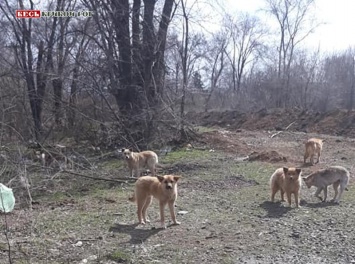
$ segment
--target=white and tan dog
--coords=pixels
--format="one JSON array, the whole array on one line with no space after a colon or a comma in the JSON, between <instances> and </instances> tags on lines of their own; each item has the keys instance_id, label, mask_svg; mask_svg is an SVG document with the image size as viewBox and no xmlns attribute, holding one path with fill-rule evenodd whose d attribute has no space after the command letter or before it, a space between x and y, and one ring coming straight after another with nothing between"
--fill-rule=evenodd
<instances>
[{"instance_id":1,"label":"white and tan dog","mask_svg":"<svg viewBox=\"0 0 355 264\"><path fill-rule=\"evenodd\" d=\"M149 176L145 176L141 177L136 181L134 195L128 199L137 203L137 212L139 224L144 224L148 222L147 215L147 209L151 203L154 196L159 202L160 212L160 220L162 228L166 228L165 222L164 211L166 204L168 204L172 221L176 225L181 224L176 220L175 209L175 202L177 198L177 183L181 176L166 175L164 176L159 176L155 177Z\"/></svg>"},{"instance_id":2,"label":"white and tan dog","mask_svg":"<svg viewBox=\"0 0 355 264\"><path fill-rule=\"evenodd\" d=\"M324 140L316 138L312 138L305 142L305 146L304 163L306 163L307 158L310 158L310 162L313 166L314 164L314 157L317 153L317 162L315 163L319 163L320 159L320 157Z\"/></svg>"},{"instance_id":3,"label":"white and tan dog","mask_svg":"<svg viewBox=\"0 0 355 264\"><path fill-rule=\"evenodd\" d=\"M316 171L306 177L302 178L309 189L312 185L313 186L317 187L317 191L315 192L315 196L324 202L326 201L327 197L327 191L328 185L332 184L335 192L332 201L337 203L340 201L343 191L346 190L346 186L348 185L350 174L348 170L341 166L333 166L328 168ZM322 190L324 193L324 198L322 199L319 195ZM340 190L338 191L339 186L340 186Z\"/></svg>"},{"instance_id":4,"label":"white and tan dog","mask_svg":"<svg viewBox=\"0 0 355 264\"><path fill-rule=\"evenodd\" d=\"M125 149L125 148L121 150L124 155L126 161L129 169L130 171L130 177L139 177L140 175L140 169L145 167L149 169L150 173L154 176L156 172L156 166L158 163L158 157L156 153L152 151L133 152L133 150L131 149Z\"/></svg>"}]
</instances>

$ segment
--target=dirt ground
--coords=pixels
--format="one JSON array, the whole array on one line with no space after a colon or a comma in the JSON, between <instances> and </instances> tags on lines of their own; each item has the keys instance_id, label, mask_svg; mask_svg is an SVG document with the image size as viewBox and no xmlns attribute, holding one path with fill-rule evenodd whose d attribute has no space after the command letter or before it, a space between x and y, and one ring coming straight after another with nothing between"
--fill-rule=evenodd
<instances>
[{"instance_id":1,"label":"dirt ground","mask_svg":"<svg viewBox=\"0 0 355 264\"><path fill-rule=\"evenodd\" d=\"M294 166L301 167L305 176L312 171L332 165L343 165L354 175L355 139L346 137L290 131L285 131L272 138L276 130L260 129L253 131L227 126L199 127L200 139L192 143L195 148L188 150L182 148L159 157L164 167L158 172L182 175L176 209L181 225L159 230L159 218L157 201L153 203L148 212L153 223L137 227L136 206L126 200L133 188L133 183L118 184L113 182L97 181L71 175L60 174L50 175L43 172L33 172L31 178L41 177L42 182L47 179L50 184L40 190L33 187L34 208L31 212L23 205L24 199L19 197L15 210L6 216L10 251L3 231L0 235L0 263L9 263L9 255L14 263L204 263L355 263L354 198L353 178L339 205L328 202L322 203L312 196L315 190L302 187L300 209L290 208L283 202L270 202L269 178L276 168L284 166ZM303 164L304 140L314 136L326 139L320 164L309 166ZM97 161L95 171L98 177L113 177L127 176L128 172L122 160L113 158ZM0 214L2 230L5 230L5 216ZM329 198L334 194L330 187Z\"/></svg>"}]
</instances>

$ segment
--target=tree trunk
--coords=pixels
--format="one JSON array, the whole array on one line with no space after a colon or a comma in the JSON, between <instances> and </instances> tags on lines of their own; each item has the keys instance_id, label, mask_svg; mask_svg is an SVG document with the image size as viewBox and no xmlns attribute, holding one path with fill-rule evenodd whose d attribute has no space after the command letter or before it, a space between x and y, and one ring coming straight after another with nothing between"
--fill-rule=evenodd
<instances>
[{"instance_id":1,"label":"tree trunk","mask_svg":"<svg viewBox=\"0 0 355 264\"><path fill-rule=\"evenodd\" d=\"M155 42L154 27L153 18L155 5L156 1L154 0L144 0L144 12L143 35L143 49L144 81L144 89L146 96L147 106L153 105L152 101L153 102L155 98L156 92L156 85L152 83L153 77L153 65L155 58Z\"/></svg>"},{"instance_id":2,"label":"tree trunk","mask_svg":"<svg viewBox=\"0 0 355 264\"><path fill-rule=\"evenodd\" d=\"M164 60L164 56L166 45L167 34L168 28L171 18L172 11L174 0L166 0L164 6L162 15L157 36L157 45L156 62L154 66L154 76L157 93L162 96L164 92L165 66Z\"/></svg>"},{"instance_id":3,"label":"tree trunk","mask_svg":"<svg viewBox=\"0 0 355 264\"><path fill-rule=\"evenodd\" d=\"M132 10L132 69L134 78L132 80L134 84L138 86L143 87L144 83L143 72L143 64L141 54L142 50L140 37L141 33L140 24L140 16L141 0L134 0Z\"/></svg>"},{"instance_id":4,"label":"tree trunk","mask_svg":"<svg viewBox=\"0 0 355 264\"><path fill-rule=\"evenodd\" d=\"M76 115L75 110L76 112L77 96L77 80L79 71L78 66L79 65L76 65L73 70L73 77L70 92L69 104L68 115L68 123L69 129L72 129L74 127L75 123L75 119Z\"/></svg>"},{"instance_id":5,"label":"tree trunk","mask_svg":"<svg viewBox=\"0 0 355 264\"><path fill-rule=\"evenodd\" d=\"M119 51L119 55L118 70L119 74L118 78L120 83L116 83L116 78L112 77L112 82L115 98L121 112L124 116L128 116L131 111L134 110L139 109L139 102L137 99L136 87L132 83L132 64L131 59L132 55L130 39L130 27L130 15L129 0L118 0L111 2L113 7L113 13L117 15L113 17L114 29L116 33L117 44ZM112 56L113 51L107 56Z\"/></svg>"}]
</instances>

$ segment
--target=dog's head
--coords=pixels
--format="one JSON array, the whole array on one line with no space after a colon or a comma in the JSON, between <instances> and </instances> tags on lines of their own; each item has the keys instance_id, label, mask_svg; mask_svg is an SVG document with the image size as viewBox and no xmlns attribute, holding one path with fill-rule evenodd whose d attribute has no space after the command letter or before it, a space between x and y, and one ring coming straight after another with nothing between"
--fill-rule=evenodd
<instances>
[{"instance_id":1,"label":"dog's head","mask_svg":"<svg viewBox=\"0 0 355 264\"><path fill-rule=\"evenodd\" d=\"M312 188L311 187L313 184L313 180L314 178L312 174L311 174L307 176L302 178L308 188Z\"/></svg>"},{"instance_id":2,"label":"dog's head","mask_svg":"<svg viewBox=\"0 0 355 264\"><path fill-rule=\"evenodd\" d=\"M290 168L284 167L283 169L285 177L287 180L296 181L298 180L301 175L301 169L299 168Z\"/></svg>"},{"instance_id":3,"label":"dog's head","mask_svg":"<svg viewBox=\"0 0 355 264\"><path fill-rule=\"evenodd\" d=\"M173 190L175 187L177 183L177 182L181 177L182 176L169 175L165 175L163 176L157 176L158 179L163 186L163 188L169 190Z\"/></svg>"},{"instance_id":4,"label":"dog's head","mask_svg":"<svg viewBox=\"0 0 355 264\"><path fill-rule=\"evenodd\" d=\"M126 159L130 159L132 155L133 150L131 149L123 148L121 151L123 154L125 158Z\"/></svg>"}]
</instances>

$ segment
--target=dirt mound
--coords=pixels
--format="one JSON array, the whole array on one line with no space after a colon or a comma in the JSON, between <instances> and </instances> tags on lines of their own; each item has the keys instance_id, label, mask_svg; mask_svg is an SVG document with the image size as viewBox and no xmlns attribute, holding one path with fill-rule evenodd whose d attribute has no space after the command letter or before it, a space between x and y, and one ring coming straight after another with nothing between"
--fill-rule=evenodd
<instances>
[{"instance_id":1,"label":"dirt mound","mask_svg":"<svg viewBox=\"0 0 355 264\"><path fill-rule=\"evenodd\" d=\"M254 152L249 155L249 161L254 161L273 162L279 162L284 161L282 162L287 162L287 158L286 157L281 155L276 151L265 151L261 152Z\"/></svg>"},{"instance_id":2,"label":"dirt mound","mask_svg":"<svg viewBox=\"0 0 355 264\"><path fill-rule=\"evenodd\" d=\"M234 153L239 153L237 152L243 153L247 152L247 153L253 149L244 142L236 140L236 133L226 130L222 129L224 130L213 131L211 132L207 132L202 135L202 140L210 145L210 147L227 152Z\"/></svg>"},{"instance_id":3,"label":"dirt mound","mask_svg":"<svg viewBox=\"0 0 355 264\"><path fill-rule=\"evenodd\" d=\"M227 127L231 129L262 130L283 130L292 123L292 124L289 128L290 131L297 131L311 133L318 133L341 136L355 137L355 111L337 110L326 112L309 111L296 108L284 109L274 108L276 109L263 109L257 112L249 113L244 113L236 111L215 112L193 113L191 112L187 114L188 119L195 124L203 126L214 126Z\"/></svg>"}]
</instances>

